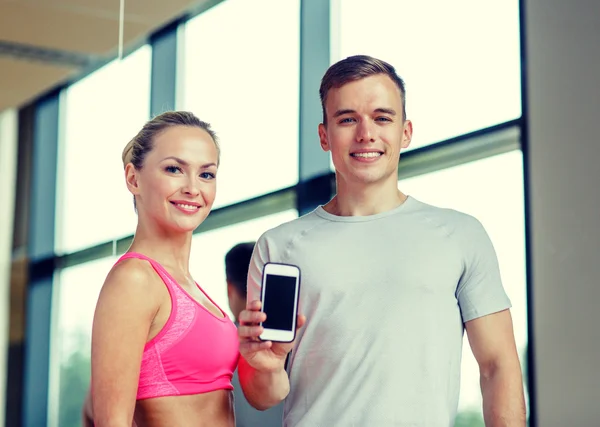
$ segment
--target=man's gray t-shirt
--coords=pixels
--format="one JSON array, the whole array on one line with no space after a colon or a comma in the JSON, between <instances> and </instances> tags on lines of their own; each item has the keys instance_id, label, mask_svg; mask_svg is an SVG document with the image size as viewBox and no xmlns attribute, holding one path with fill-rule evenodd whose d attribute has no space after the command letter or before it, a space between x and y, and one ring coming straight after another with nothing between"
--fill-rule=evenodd
<instances>
[{"instance_id":1,"label":"man's gray t-shirt","mask_svg":"<svg viewBox=\"0 0 600 427\"><path fill-rule=\"evenodd\" d=\"M248 277L248 300L259 299L262 268L267 261L299 265L301 272L300 312L307 316L307 324L300 329L288 363L291 390L285 402L284 423L285 427L374 426L449 427L453 425L459 399L463 323L510 307L510 302L502 286L496 254L486 231L476 218L453 210L433 207L410 197L400 206L385 213L360 217L343 217L330 214L321 207L302 217L265 232L258 241L253 254Z\"/></svg>"}]
</instances>

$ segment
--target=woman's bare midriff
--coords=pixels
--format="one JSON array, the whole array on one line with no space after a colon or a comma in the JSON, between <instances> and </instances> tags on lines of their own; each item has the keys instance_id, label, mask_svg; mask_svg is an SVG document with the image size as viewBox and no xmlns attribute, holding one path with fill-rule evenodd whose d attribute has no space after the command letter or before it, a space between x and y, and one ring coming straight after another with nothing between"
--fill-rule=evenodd
<instances>
[{"instance_id":1,"label":"woman's bare midriff","mask_svg":"<svg viewBox=\"0 0 600 427\"><path fill-rule=\"evenodd\" d=\"M136 402L135 419L136 427L170 427L174 426L181 427L235 427L233 393L229 390L218 390L211 392L195 395L179 396L171 396L140 400Z\"/></svg>"}]
</instances>

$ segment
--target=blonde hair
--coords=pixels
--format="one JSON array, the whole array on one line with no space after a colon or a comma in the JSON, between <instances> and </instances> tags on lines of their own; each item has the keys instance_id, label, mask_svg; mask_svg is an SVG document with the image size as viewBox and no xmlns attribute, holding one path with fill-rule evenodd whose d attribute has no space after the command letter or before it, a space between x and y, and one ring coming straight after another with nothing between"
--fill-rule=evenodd
<instances>
[{"instance_id":1,"label":"blonde hair","mask_svg":"<svg viewBox=\"0 0 600 427\"><path fill-rule=\"evenodd\" d=\"M211 128L210 124L199 119L192 112L182 111L167 111L155 117L146 123L138 133L125 147L122 154L122 159L124 168L128 163L132 163L136 169L141 169L146 156L153 148L154 139L158 134L167 129L174 126L180 126L197 127L206 131L211 137L217 149L218 159L220 159L220 149L216 134Z\"/></svg>"},{"instance_id":2,"label":"blonde hair","mask_svg":"<svg viewBox=\"0 0 600 427\"><path fill-rule=\"evenodd\" d=\"M220 161L220 149L216 134L211 128L210 124L199 119L192 112L182 111L168 111L156 116L145 124L135 137L126 145L122 153L122 158L124 169L130 162L138 170L142 169L147 154L152 151L155 137L166 129L176 126L181 126L196 127L202 129L208 133L216 146L218 156L217 165ZM135 196L134 198L134 208L136 207Z\"/></svg>"}]
</instances>

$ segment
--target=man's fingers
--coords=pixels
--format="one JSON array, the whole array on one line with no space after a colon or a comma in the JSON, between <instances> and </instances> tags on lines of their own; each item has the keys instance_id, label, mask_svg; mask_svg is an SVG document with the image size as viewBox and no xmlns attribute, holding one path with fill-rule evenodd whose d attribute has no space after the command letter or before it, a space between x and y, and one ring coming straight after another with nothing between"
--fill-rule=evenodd
<instances>
[{"instance_id":1,"label":"man's fingers","mask_svg":"<svg viewBox=\"0 0 600 427\"><path fill-rule=\"evenodd\" d=\"M248 310L254 311L258 311L261 309L262 305L262 304L260 300L253 300L249 302L248 301L246 308Z\"/></svg>"},{"instance_id":2,"label":"man's fingers","mask_svg":"<svg viewBox=\"0 0 600 427\"><path fill-rule=\"evenodd\" d=\"M258 311L250 310L244 310L240 312L239 319L240 324L257 324L266 320L266 314L262 312Z\"/></svg>"},{"instance_id":3,"label":"man's fingers","mask_svg":"<svg viewBox=\"0 0 600 427\"><path fill-rule=\"evenodd\" d=\"M263 332L264 328L260 326L256 326L240 325L238 328L238 335L243 341L244 339L253 340L259 337Z\"/></svg>"},{"instance_id":4,"label":"man's fingers","mask_svg":"<svg viewBox=\"0 0 600 427\"><path fill-rule=\"evenodd\" d=\"M298 315L297 318L297 328L298 328L302 327L305 324L306 320L306 316L302 315Z\"/></svg>"},{"instance_id":5,"label":"man's fingers","mask_svg":"<svg viewBox=\"0 0 600 427\"><path fill-rule=\"evenodd\" d=\"M252 353L271 348L273 342L269 341L246 341L240 343L240 352L245 354Z\"/></svg>"}]
</instances>

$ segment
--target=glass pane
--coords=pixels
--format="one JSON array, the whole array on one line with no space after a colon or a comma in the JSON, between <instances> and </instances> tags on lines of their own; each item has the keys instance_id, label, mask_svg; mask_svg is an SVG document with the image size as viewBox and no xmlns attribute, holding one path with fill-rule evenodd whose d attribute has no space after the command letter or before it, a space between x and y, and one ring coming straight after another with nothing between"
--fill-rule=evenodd
<instances>
[{"instance_id":1,"label":"glass pane","mask_svg":"<svg viewBox=\"0 0 600 427\"><path fill-rule=\"evenodd\" d=\"M57 383L58 399L51 392L49 405L55 405L51 413L58 413L58 421L51 424L63 427L80 427L83 402L89 387L90 375L91 332L96 303L104 280L117 258L109 257L75 266L59 271L55 284L53 324L51 342L53 356L51 360L50 373L53 385Z\"/></svg>"},{"instance_id":2,"label":"glass pane","mask_svg":"<svg viewBox=\"0 0 600 427\"><path fill-rule=\"evenodd\" d=\"M249 241L256 241L262 233L284 222L297 218L297 210L289 210L280 213L268 216L195 235L192 247L190 266L190 271L198 283L213 300L232 318L232 314L229 308L225 275L225 266L224 259L227 252L236 244Z\"/></svg>"},{"instance_id":3,"label":"glass pane","mask_svg":"<svg viewBox=\"0 0 600 427\"><path fill-rule=\"evenodd\" d=\"M413 121L414 135L412 149L520 117L520 79L519 12L518 0L494 0L482 2L477 0L433 1L387 0L334 0L332 4L332 62L356 54L367 54L385 60L394 65L398 73L405 80L407 93L406 105L408 118Z\"/></svg>"},{"instance_id":4,"label":"glass pane","mask_svg":"<svg viewBox=\"0 0 600 427\"><path fill-rule=\"evenodd\" d=\"M134 233L137 220L133 207L132 197L125 185L121 155L123 148L149 118L150 70L151 47L144 46L121 61L114 61L66 89L64 125L59 164L60 175L58 184L56 246L58 252L68 252Z\"/></svg>"},{"instance_id":5,"label":"glass pane","mask_svg":"<svg viewBox=\"0 0 600 427\"><path fill-rule=\"evenodd\" d=\"M211 124L220 139L222 154L218 178L219 189L214 207L221 206L293 185L298 179L299 53L299 0L264 0L258 1L226 0L190 21L186 26L184 95L183 106Z\"/></svg>"},{"instance_id":6,"label":"glass pane","mask_svg":"<svg viewBox=\"0 0 600 427\"><path fill-rule=\"evenodd\" d=\"M496 250L499 261L504 287L512 303L511 313L513 318L515 338L523 367L527 342L527 316L525 254L524 205L522 151L514 151L509 153L420 176L399 181L399 189L423 202L442 207L452 208L469 214L479 219L488 232ZM465 335L463 354L461 391L459 406L460 415L456 425L468 427L483 426L481 407L482 403L479 382L479 371Z\"/></svg>"}]
</instances>

